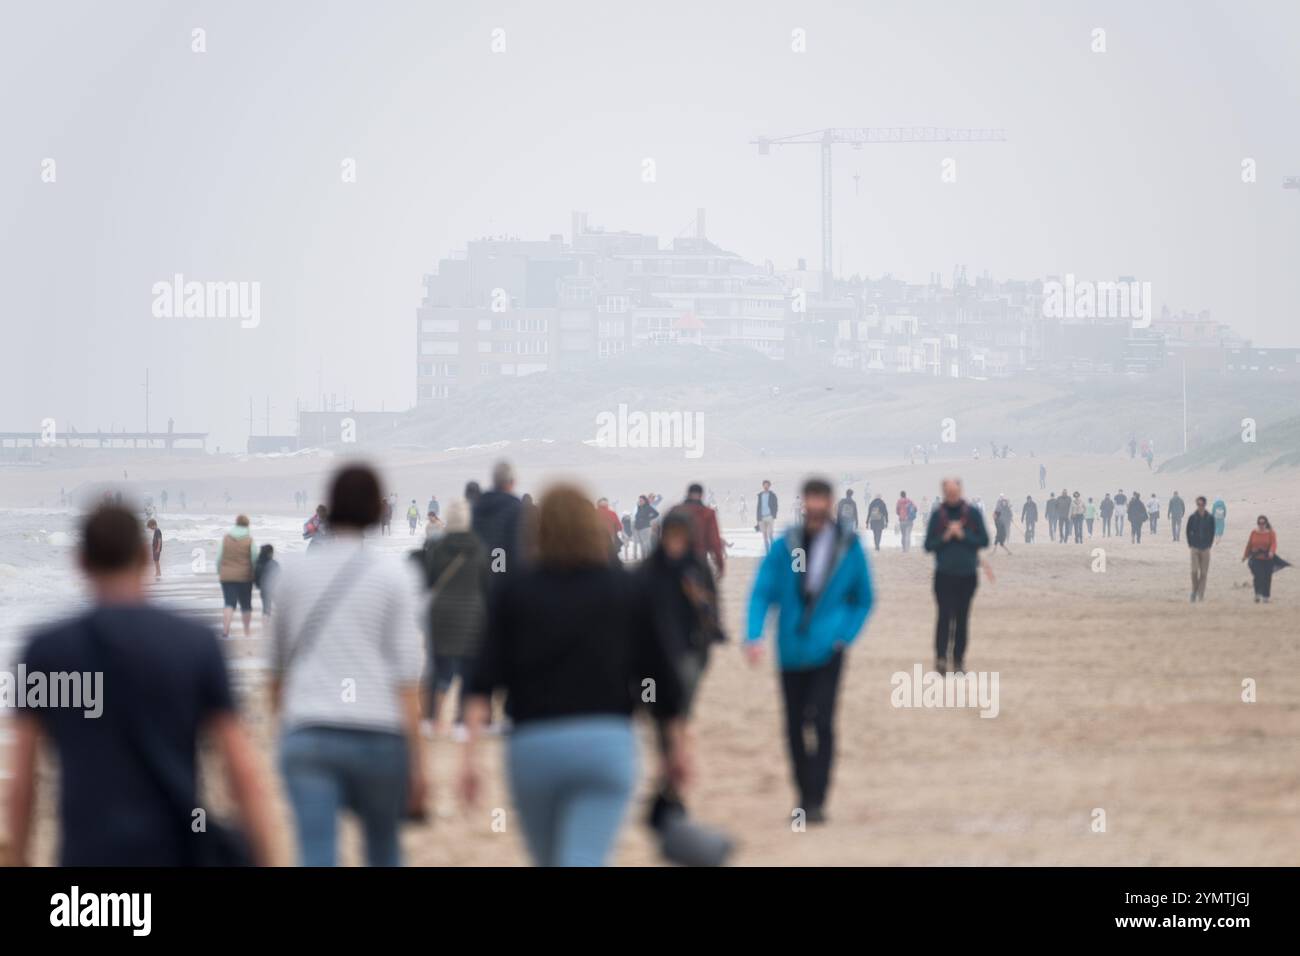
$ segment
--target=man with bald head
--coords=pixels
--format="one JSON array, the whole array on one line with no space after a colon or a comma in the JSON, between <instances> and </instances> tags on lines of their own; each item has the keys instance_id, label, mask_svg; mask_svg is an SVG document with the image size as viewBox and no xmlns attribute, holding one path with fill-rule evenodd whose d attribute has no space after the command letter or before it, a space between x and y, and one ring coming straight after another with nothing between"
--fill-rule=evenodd
<instances>
[{"instance_id":1,"label":"man with bald head","mask_svg":"<svg viewBox=\"0 0 1300 956\"><path fill-rule=\"evenodd\" d=\"M947 672L949 644L952 650L952 671L960 673L964 670L964 656L967 644L969 608L978 582L979 550L988 546L989 538L980 509L972 507L964 500L961 479L951 476L942 481L942 500L929 519L924 545L925 550L936 555L934 587L938 609L936 632L936 672L943 674Z\"/></svg>"}]
</instances>

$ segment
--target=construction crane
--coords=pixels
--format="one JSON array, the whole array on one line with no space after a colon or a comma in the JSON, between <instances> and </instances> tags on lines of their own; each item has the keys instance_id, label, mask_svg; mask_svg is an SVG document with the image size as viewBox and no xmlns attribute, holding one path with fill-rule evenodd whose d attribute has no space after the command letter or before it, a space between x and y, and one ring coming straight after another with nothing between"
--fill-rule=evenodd
<instances>
[{"instance_id":1,"label":"construction crane","mask_svg":"<svg viewBox=\"0 0 1300 956\"><path fill-rule=\"evenodd\" d=\"M851 144L856 150L867 144L959 142L1004 142L1007 138L1005 129L965 129L930 127L890 127L886 128L829 128L781 137L760 137L749 142L758 147L758 155L768 155L772 146L816 144L821 146L821 209L823 296L829 296L832 289L832 146L836 144Z\"/></svg>"}]
</instances>

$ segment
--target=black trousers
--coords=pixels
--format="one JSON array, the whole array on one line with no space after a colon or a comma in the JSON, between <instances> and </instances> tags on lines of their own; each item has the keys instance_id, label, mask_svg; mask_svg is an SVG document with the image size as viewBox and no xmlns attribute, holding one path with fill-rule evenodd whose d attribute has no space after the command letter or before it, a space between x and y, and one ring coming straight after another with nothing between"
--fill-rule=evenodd
<instances>
[{"instance_id":1,"label":"black trousers","mask_svg":"<svg viewBox=\"0 0 1300 956\"><path fill-rule=\"evenodd\" d=\"M966 575L935 572L934 589L938 606L938 619L936 629L936 660L946 660L948 648L951 639L954 663L963 662L968 638L969 609L978 583L978 573Z\"/></svg>"},{"instance_id":2,"label":"black trousers","mask_svg":"<svg viewBox=\"0 0 1300 956\"><path fill-rule=\"evenodd\" d=\"M880 551L880 543L883 531L883 527L872 526L871 530L873 535L875 550Z\"/></svg>"},{"instance_id":3,"label":"black trousers","mask_svg":"<svg viewBox=\"0 0 1300 956\"><path fill-rule=\"evenodd\" d=\"M1248 561L1248 566L1252 574L1255 595L1266 598L1271 597L1271 582L1274 570L1274 565L1272 559L1251 557Z\"/></svg>"},{"instance_id":4,"label":"black trousers","mask_svg":"<svg viewBox=\"0 0 1300 956\"><path fill-rule=\"evenodd\" d=\"M794 780L803 810L824 807L829 787L834 749L834 718L844 652L838 650L829 661L819 667L802 670L782 670L781 678L786 717L787 737ZM810 750L806 731L811 724L815 737L815 747Z\"/></svg>"}]
</instances>

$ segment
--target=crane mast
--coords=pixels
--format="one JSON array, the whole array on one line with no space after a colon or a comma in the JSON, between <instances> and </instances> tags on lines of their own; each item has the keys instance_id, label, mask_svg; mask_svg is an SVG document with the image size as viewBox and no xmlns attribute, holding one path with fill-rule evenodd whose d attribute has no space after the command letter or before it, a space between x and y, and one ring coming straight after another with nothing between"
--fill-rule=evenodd
<instances>
[{"instance_id":1,"label":"crane mast","mask_svg":"<svg viewBox=\"0 0 1300 956\"><path fill-rule=\"evenodd\" d=\"M932 127L861 127L857 128L829 128L778 137L760 137L750 142L758 147L759 155L768 155L772 146L818 144L821 148L821 195L820 199L821 237L822 293L826 298L831 294L833 278L833 252L832 161L833 145L850 144L856 148L870 144L958 142L1004 142L1007 138L1005 129L987 129Z\"/></svg>"}]
</instances>

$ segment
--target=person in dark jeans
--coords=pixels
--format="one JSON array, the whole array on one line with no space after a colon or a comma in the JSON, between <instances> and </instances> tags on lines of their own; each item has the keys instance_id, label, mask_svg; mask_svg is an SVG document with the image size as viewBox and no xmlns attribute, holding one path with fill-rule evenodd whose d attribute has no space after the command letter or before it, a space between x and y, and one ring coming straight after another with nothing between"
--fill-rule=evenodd
<instances>
[{"instance_id":1,"label":"person in dark jeans","mask_svg":"<svg viewBox=\"0 0 1300 956\"><path fill-rule=\"evenodd\" d=\"M675 508L662 521L659 545L648 554L637 572L649 595L654 612L656 628L676 667L681 684L681 720L688 720L696 694L708 665L711 646L725 639L718 616L717 592L709 568L692 550L692 519ZM685 810L684 798L669 778L661 781L651 812L651 825L656 826L656 814L667 808ZM660 719L656 721L661 753L666 756L671 746L671 721Z\"/></svg>"},{"instance_id":2,"label":"person in dark jeans","mask_svg":"<svg viewBox=\"0 0 1300 956\"><path fill-rule=\"evenodd\" d=\"M1256 530L1251 532L1242 558L1242 562L1247 562L1253 577L1255 602L1269 603L1271 596L1271 582L1274 571L1277 567L1287 567L1288 563L1277 558L1277 535L1266 516L1258 515Z\"/></svg>"},{"instance_id":3,"label":"person in dark jeans","mask_svg":"<svg viewBox=\"0 0 1300 956\"><path fill-rule=\"evenodd\" d=\"M1141 537L1143 526L1147 522L1148 514L1146 507L1142 501L1139 492L1135 491L1129 499L1126 511L1130 527L1131 538L1133 543L1141 543Z\"/></svg>"},{"instance_id":4,"label":"person in dark jeans","mask_svg":"<svg viewBox=\"0 0 1300 956\"><path fill-rule=\"evenodd\" d=\"M803 486L804 523L788 530L772 547L759 569L750 598L745 649L751 665L762 660L762 638L767 615L773 604L778 608L777 643L789 749L795 783L807 823L824 823L834 750L834 724L837 694L845 649L857 638L873 606L873 595L866 555L854 528L838 526L832 519L832 487L826 480L811 477ZM806 730L813 729L816 745L810 748Z\"/></svg>"},{"instance_id":5,"label":"person in dark jeans","mask_svg":"<svg viewBox=\"0 0 1300 956\"><path fill-rule=\"evenodd\" d=\"M942 484L943 500L930 518L924 544L925 550L934 554L936 559L934 586L938 611L935 646L937 673L946 674L950 642L952 650L952 669L960 674L964 669L964 658L968 640L970 606L977 587L980 550L988 546L989 540L981 512L969 506L962 496L962 484L958 478L946 478Z\"/></svg>"},{"instance_id":6,"label":"person in dark jeans","mask_svg":"<svg viewBox=\"0 0 1300 956\"><path fill-rule=\"evenodd\" d=\"M875 550L879 552L882 534L888 523L888 507L882 498L878 494L869 504L867 519L867 525L871 530L873 537Z\"/></svg>"},{"instance_id":7,"label":"person in dark jeans","mask_svg":"<svg viewBox=\"0 0 1300 956\"><path fill-rule=\"evenodd\" d=\"M1025 543L1033 543L1035 539L1035 529L1038 518L1038 506L1031 496L1027 496L1026 500L1022 507L1022 514L1021 518L1025 531Z\"/></svg>"}]
</instances>

